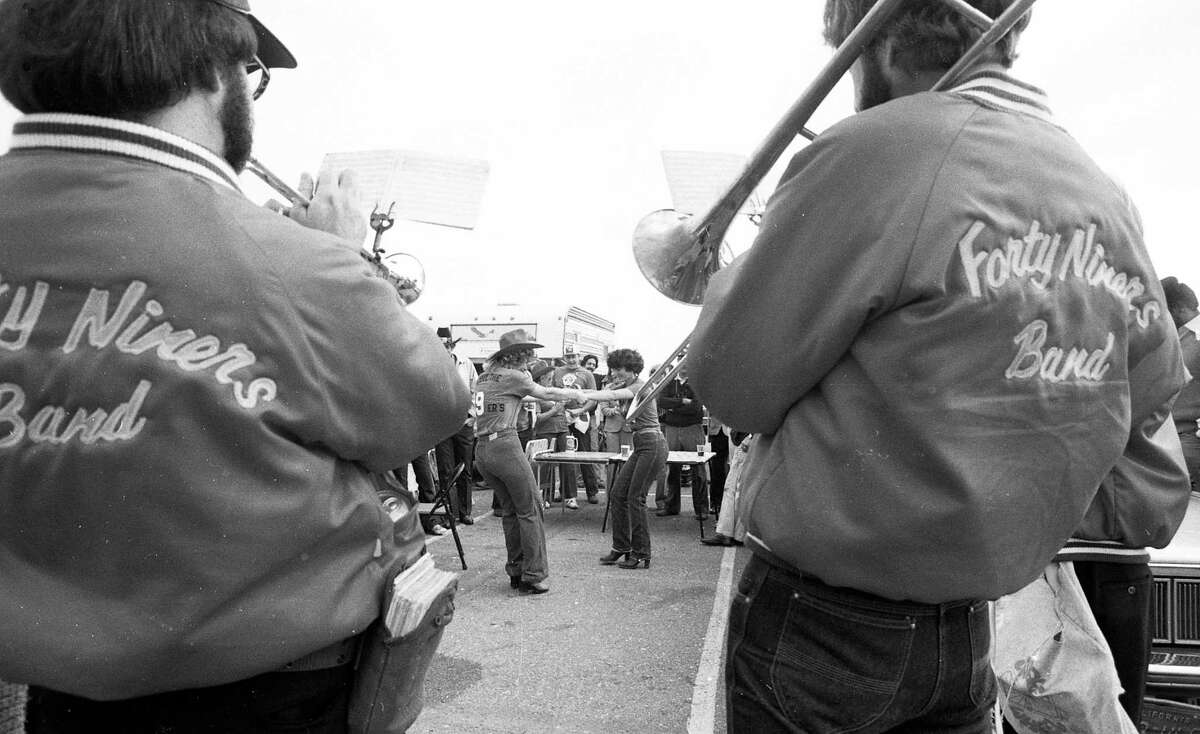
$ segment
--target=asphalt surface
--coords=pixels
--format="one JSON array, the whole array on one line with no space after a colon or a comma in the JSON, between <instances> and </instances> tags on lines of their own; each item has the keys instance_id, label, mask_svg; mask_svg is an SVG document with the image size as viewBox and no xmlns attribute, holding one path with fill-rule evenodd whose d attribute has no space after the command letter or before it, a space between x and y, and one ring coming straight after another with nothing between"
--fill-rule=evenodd
<instances>
[{"instance_id":1,"label":"asphalt surface","mask_svg":"<svg viewBox=\"0 0 1200 734\"><path fill-rule=\"evenodd\" d=\"M504 568L505 550L499 519L491 514L491 492L474 492L476 524L459 528L469 569L462 571L451 535L430 538L428 545L438 567L461 572L455 619L448 627L428 672L424 710L409 732L449 732L503 734L554 732L588 733L683 732L702 734L725 730L722 657L729 595L747 555L745 550L700 545L700 525L688 509L677 516L659 517L648 507L653 556L650 569L628 570L597 564L611 546L609 532L601 533L605 494L597 505L587 505L581 488L579 510L562 510L558 503L545 512L551 592L536 597L511 589ZM715 517L705 522L705 537L712 537Z\"/></svg>"}]
</instances>

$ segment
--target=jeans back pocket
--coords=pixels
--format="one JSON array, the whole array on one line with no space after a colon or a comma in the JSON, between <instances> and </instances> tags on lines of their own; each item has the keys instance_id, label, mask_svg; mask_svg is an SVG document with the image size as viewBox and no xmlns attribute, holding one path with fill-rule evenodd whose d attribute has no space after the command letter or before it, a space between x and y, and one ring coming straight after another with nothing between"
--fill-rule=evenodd
<instances>
[{"instance_id":1,"label":"jeans back pocket","mask_svg":"<svg viewBox=\"0 0 1200 734\"><path fill-rule=\"evenodd\" d=\"M771 670L772 682L782 709L801 730L825 732L852 731L869 723L884 714L896 696L909 661L915 634L915 620L902 614L842 604L797 590L791 597L787 615Z\"/></svg>"}]
</instances>

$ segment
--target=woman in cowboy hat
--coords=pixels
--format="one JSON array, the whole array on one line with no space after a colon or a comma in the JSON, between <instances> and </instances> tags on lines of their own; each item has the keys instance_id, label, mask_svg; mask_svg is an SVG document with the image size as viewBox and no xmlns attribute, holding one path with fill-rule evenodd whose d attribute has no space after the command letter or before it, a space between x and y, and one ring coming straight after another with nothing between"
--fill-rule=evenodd
<instances>
[{"instance_id":1,"label":"woman in cowboy hat","mask_svg":"<svg viewBox=\"0 0 1200 734\"><path fill-rule=\"evenodd\" d=\"M500 502L502 523L507 551L506 569L512 587L526 593L541 594L549 591L546 548L538 486L517 434L517 424L523 400L528 397L544 400L568 400L578 396L578 391L543 386L535 383L526 368L540 344L533 342L524 330L517 329L501 335L498 350L490 356L485 370L478 378L474 397L477 414L475 431L476 437L475 466Z\"/></svg>"}]
</instances>

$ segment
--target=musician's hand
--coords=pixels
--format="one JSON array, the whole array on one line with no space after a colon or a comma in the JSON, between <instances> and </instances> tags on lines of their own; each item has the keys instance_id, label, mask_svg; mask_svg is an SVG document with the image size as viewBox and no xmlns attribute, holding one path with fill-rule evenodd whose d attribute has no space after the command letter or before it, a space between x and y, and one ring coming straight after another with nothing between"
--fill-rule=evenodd
<instances>
[{"instance_id":1,"label":"musician's hand","mask_svg":"<svg viewBox=\"0 0 1200 734\"><path fill-rule=\"evenodd\" d=\"M275 199L271 199L263 204L263 207L273 212L287 216L289 212L290 207Z\"/></svg>"},{"instance_id":2,"label":"musician's hand","mask_svg":"<svg viewBox=\"0 0 1200 734\"><path fill-rule=\"evenodd\" d=\"M293 205L286 215L304 226L333 234L349 241L356 246L361 246L367 234L367 217L358 205L358 194L355 174L348 169L335 176L328 173L315 182L309 174L302 174L298 191L310 199L309 206Z\"/></svg>"}]
</instances>

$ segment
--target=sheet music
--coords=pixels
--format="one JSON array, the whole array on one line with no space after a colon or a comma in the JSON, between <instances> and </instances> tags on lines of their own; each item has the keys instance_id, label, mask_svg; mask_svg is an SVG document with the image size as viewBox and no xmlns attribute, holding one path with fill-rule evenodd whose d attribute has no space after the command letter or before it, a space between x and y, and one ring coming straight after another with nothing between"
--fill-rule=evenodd
<instances>
[{"instance_id":1,"label":"sheet music","mask_svg":"<svg viewBox=\"0 0 1200 734\"><path fill-rule=\"evenodd\" d=\"M694 214L704 212L725 193L729 186L741 173L747 163L747 157L736 154L690 151L661 151L667 181L675 210L683 213Z\"/></svg>"},{"instance_id":2,"label":"sheet music","mask_svg":"<svg viewBox=\"0 0 1200 734\"><path fill-rule=\"evenodd\" d=\"M397 164L396 151L376 150L368 151L329 153L324 157L318 175L318 179L331 172L336 174L346 169L352 169L356 175L357 185L361 194L360 204L369 212L383 196L383 192L390 190L393 173Z\"/></svg>"},{"instance_id":3,"label":"sheet music","mask_svg":"<svg viewBox=\"0 0 1200 734\"><path fill-rule=\"evenodd\" d=\"M331 153L325 156L320 169L322 173L350 168L356 171L361 195L360 203L369 212L377 205L384 211L395 201L394 217L437 225L473 229L478 221L489 170L488 162L480 160L456 158L402 150L375 150Z\"/></svg>"}]
</instances>

